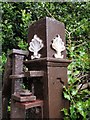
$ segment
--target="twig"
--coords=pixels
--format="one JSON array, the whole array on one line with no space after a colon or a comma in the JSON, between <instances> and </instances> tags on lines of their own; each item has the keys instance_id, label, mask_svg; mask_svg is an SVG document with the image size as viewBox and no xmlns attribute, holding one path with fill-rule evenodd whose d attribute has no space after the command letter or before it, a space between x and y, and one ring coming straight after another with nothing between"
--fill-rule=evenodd
<instances>
[{"instance_id":1,"label":"twig","mask_svg":"<svg viewBox=\"0 0 90 120\"><path fill-rule=\"evenodd\" d=\"M70 32L66 29L65 28L65 32L69 34L72 33Z\"/></svg>"},{"instance_id":2,"label":"twig","mask_svg":"<svg viewBox=\"0 0 90 120\"><path fill-rule=\"evenodd\" d=\"M81 46L87 43L85 42L83 42L83 43L76 46L74 47L76 48Z\"/></svg>"},{"instance_id":3,"label":"twig","mask_svg":"<svg viewBox=\"0 0 90 120\"><path fill-rule=\"evenodd\" d=\"M74 30L70 33L73 33L74 32L82 26L85 24L83 24L81 25L75 29L72 29Z\"/></svg>"},{"instance_id":4,"label":"twig","mask_svg":"<svg viewBox=\"0 0 90 120\"><path fill-rule=\"evenodd\" d=\"M78 77L78 79L83 79L81 78L87 77L88 74L84 74L86 75L82 75L81 77Z\"/></svg>"},{"instance_id":5,"label":"twig","mask_svg":"<svg viewBox=\"0 0 90 120\"><path fill-rule=\"evenodd\" d=\"M45 8L47 12L51 17L55 19L55 18L49 11L46 7Z\"/></svg>"}]
</instances>

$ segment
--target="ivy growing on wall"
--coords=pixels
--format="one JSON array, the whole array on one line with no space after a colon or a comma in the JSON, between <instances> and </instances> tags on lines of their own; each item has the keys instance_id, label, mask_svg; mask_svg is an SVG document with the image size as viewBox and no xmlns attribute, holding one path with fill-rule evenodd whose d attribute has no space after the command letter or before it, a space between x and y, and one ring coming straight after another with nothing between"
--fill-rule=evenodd
<instances>
[{"instance_id":1,"label":"ivy growing on wall","mask_svg":"<svg viewBox=\"0 0 90 120\"><path fill-rule=\"evenodd\" d=\"M40 2L6 2L2 3L2 11L1 9L2 15L2 22L1 27L2 25L2 50L3 54L2 55L2 62L4 66L6 59L7 51L13 48L23 49L26 50L28 46L27 42L28 26L34 22L46 16L51 17L52 17L65 24L66 34L66 38L67 58L73 61L72 62L69 66L68 69L68 86L63 86L64 92L64 97L70 101L70 106L69 110L65 109L65 108L61 111L63 111L65 116L64 119L67 120L90 120L90 115L89 117L90 109L90 78L89 74L90 64L90 59L89 55L90 49L90 25L89 21L90 17L90 2Z\"/></svg>"}]
</instances>

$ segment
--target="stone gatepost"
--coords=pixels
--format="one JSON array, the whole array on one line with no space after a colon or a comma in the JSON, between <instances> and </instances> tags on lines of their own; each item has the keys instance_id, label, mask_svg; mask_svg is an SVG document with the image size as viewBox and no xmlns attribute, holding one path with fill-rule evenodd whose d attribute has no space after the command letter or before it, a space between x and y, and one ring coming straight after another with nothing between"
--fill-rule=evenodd
<instances>
[{"instance_id":1,"label":"stone gatepost","mask_svg":"<svg viewBox=\"0 0 90 120\"><path fill-rule=\"evenodd\" d=\"M38 80L37 81L35 77L35 83L34 81L35 87L35 91L34 91L36 96L44 101L43 114L45 119L46 118L58 118L62 119L63 117L63 115L61 111L59 111L63 108L67 108L69 106L68 101L66 101L63 97L62 92L63 94L63 85L67 85L68 80L67 75L67 68L71 61L66 59L66 50L65 33L65 29L64 24L54 19L47 17L44 18L30 25L28 35L29 50L29 60L25 62L25 64L29 69L30 70L43 70L44 72L44 76Z\"/></svg>"}]
</instances>

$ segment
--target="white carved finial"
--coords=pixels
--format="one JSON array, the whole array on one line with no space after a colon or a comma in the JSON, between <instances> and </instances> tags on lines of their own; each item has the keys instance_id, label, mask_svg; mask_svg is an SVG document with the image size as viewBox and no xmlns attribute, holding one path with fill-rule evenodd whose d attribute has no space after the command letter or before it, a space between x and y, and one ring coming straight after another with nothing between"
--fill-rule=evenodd
<instances>
[{"instance_id":1,"label":"white carved finial","mask_svg":"<svg viewBox=\"0 0 90 120\"><path fill-rule=\"evenodd\" d=\"M42 46L44 46L41 39L35 34L33 38L29 44L30 45L29 48L30 51L33 52L33 56L32 54L31 59L40 58L41 56L42 55L37 53L44 47Z\"/></svg>"},{"instance_id":2,"label":"white carved finial","mask_svg":"<svg viewBox=\"0 0 90 120\"><path fill-rule=\"evenodd\" d=\"M63 58L64 56L60 53L65 50L64 42L62 40L59 34L57 35L56 36L53 40L52 47L55 51L56 49L56 54L53 56L56 58Z\"/></svg>"}]
</instances>

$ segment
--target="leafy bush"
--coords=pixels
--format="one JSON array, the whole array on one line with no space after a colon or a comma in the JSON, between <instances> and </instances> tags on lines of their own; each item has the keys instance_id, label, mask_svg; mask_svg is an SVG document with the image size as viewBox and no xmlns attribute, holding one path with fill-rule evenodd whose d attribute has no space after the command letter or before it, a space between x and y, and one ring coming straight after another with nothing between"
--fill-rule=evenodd
<instances>
[{"instance_id":1,"label":"leafy bush","mask_svg":"<svg viewBox=\"0 0 90 120\"><path fill-rule=\"evenodd\" d=\"M62 22L64 22L66 30L67 56L68 59L72 59L72 63L69 65L68 70L68 75L69 79L68 86L64 87L64 97L70 101L70 106L69 110L65 109L66 108L63 109L65 117L63 118L66 120L75 120L79 119L79 120L83 119L84 120L89 119L88 115L90 111L90 100L88 96L90 95L90 91L88 87L88 89L82 89L85 83L88 83L90 80L89 76L88 78L88 73L90 65L90 59L88 54L90 50L90 26L89 22L90 14L90 2L72 2L74 3L68 2L40 2L15 2L9 3L6 2L2 3L2 51L4 52L3 57L6 56L8 49L17 48L23 49L27 49L28 44L27 43L27 36L28 26L34 22L46 16L51 17L53 17L58 20ZM7 58L3 58L3 63L5 63L6 59Z\"/></svg>"}]
</instances>

